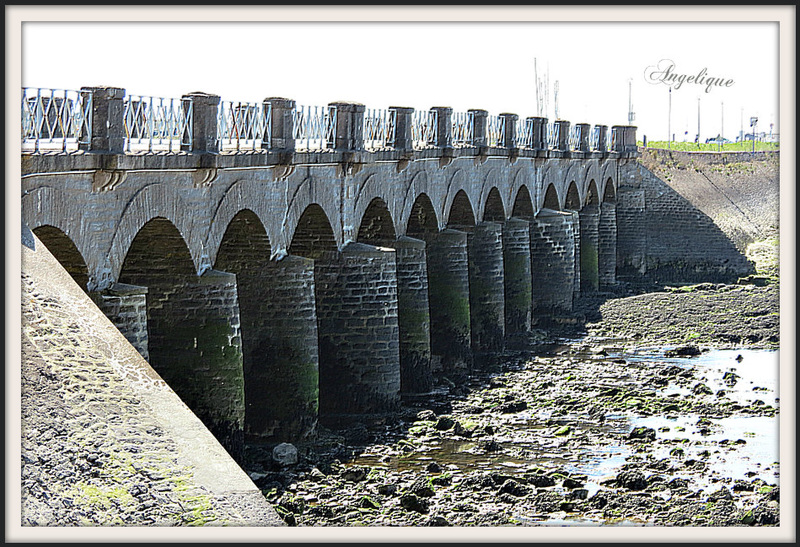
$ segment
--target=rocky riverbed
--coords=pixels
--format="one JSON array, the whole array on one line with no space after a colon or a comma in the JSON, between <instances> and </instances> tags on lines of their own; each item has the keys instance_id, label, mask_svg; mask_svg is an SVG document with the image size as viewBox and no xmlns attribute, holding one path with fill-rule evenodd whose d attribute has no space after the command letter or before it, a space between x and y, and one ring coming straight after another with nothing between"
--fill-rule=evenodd
<instances>
[{"instance_id":1,"label":"rocky riverbed","mask_svg":"<svg viewBox=\"0 0 800 547\"><path fill-rule=\"evenodd\" d=\"M578 321L543 333L531 351L507 354L494 370L475 375L463 386L442 379L435 392L423 400L405 401L399 418L381 423L354 424L337 431L321 429L317 443L307 446L249 446L246 470L288 524L298 526L563 526L567 525L712 526L779 526L779 467L777 449L779 402L777 395L778 285L768 283L670 288L642 295L581 302Z\"/></svg>"}]
</instances>

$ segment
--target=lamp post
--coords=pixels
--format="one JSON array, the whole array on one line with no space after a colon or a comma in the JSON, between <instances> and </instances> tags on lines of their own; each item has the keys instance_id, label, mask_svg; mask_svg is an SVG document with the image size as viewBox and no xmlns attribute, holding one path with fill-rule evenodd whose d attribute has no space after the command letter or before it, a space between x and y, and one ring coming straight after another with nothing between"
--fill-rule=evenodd
<instances>
[{"instance_id":1,"label":"lamp post","mask_svg":"<svg viewBox=\"0 0 800 547\"><path fill-rule=\"evenodd\" d=\"M671 131L671 85L669 88L669 92L668 115L668 149L671 149L671 138L672 140Z\"/></svg>"},{"instance_id":2,"label":"lamp post","mask_svg":"<svg viewBox=\"0 0 800 547\"><path fill-rule=\"evenodd\" d=\"M750 125L752 129L751 134L752 132L752 142L753 140L752 148L753 154L755 151L756 127L758 119L757 117L751 117L750 120Z\"/></svg>"}]
</instances>

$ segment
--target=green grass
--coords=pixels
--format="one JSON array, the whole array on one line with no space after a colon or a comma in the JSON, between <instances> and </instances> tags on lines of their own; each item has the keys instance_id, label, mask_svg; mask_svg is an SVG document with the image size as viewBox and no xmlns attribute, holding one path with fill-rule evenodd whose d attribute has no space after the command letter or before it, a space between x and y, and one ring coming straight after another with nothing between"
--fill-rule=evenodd
<instances>
[{"instance_id":1,"label":"green grass","mask_svg":"<svg viewBox=\"0 0 800 547\"><path fill-rule=\"evenodd\" d=\"M732 151L745 152L753 150L753 143L749 141L719 145L713 144L686 142L648 141L647 148L660 149L668 149L680 151L693 151L714 152L721 151L730 152ZM755 142L755 151L779 151L779 143ZM643 146L643 141L637 141L638 146Z\"/></svg>"}]
</instances>

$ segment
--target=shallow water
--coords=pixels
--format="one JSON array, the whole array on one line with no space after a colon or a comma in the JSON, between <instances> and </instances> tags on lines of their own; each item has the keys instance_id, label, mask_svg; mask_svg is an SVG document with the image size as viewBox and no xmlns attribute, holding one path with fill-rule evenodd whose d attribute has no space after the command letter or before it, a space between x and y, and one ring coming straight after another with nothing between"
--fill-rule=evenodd
<instances>
[{"instance_id":1,"label":"shallow water","mask_svg":"<svg viewBox=\"0 0 800 547\"><path fill-rule=\"evenodd\" d=\"M735 480L751 481L759 477L769 484L779 484L779 417L747 416L711 418L699 423L698 415L663 416L607 415L602 423L584 416L557 416L546 425L541 412L534 418L529 411L522 411L505 424L518 432L495 438L504 450L490 454L480 448L478 440L437 439L423 442L430 450L401 457L375 457L364 454L353 463L384 467L397 471L423 470L433 460L454 475L469 473L477 470L511 475L524 473L536 467L547 469L559 468L588 477L584 484L590 498L600 488L603 481L615 476L626 462L639 457L631 446L620 440L635 427L644 426L655 429L658 441L649 452L657 459L675 457L673 450L680 450L682 461L698 460L706 464L705 471L677 475L690 480L690 487L710 492L724 485L730 488ZM664 357L664 348L646 348L630 351L609 349L603 359L623 358L628 362L653 362L674 364L681 367L697 367L697 377L715 393L745 406L761 403L778 407L779 352L772 350L713 350L694 357ZM629 521L609 521L585 516L519 516L521 521L537 525L560 526L597 525L640 526L645 523ZM554 424L569 424L577 436L586 433L587 442L578 448L562 447L561 439L547 434ZM669 386L660 393L679 397L692 397L690 390ZM605 441L597 444L598 432Z\"/></svg>"}]
</instances>

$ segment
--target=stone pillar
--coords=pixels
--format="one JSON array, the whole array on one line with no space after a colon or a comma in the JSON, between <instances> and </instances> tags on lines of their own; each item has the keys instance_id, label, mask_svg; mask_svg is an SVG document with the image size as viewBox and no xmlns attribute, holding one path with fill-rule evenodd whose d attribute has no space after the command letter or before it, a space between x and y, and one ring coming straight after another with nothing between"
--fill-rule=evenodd
<instances>
[{"instance_id":1,"label":"stone pillar","mask_svg":"<svg viewBox=\"0 0 800 547\"><path fill-rule=\"evenodd\" d=\"M580 250L580 293L586 293L597 292L599 285L599 233L600 211L597 203L585 205L579 214Z\"/></svg>"},{"instance_id":2,"label":"stone pillar","mask_svg":"<svg viewBox=\"0 0 800 547\"><path fill-rule=\"evenodd\" d=\"M346 245L341 252L328 252L315 263L315 276L319 332L320 388L320 422L326 425L336 425L354 419L370 419L389 415L397 411L399 404L400 377L397 275L394 250L354 242Z\"/></svg>"},{"instance_id":3,"label":"stone pillar","mask_svg":"<svg viewBox=\"0 0 800 547\"><path fill-rule=\"evenodd\" d=\"M505 310L505 327L506 339L512 346L516 342L522 340L531 329L532 309L532 287L530 236L530 221L517 218L510 218L504 223L502 236L503 248Z\"/></svg>"},{"instance_id":4,"label":"stone pillar","mask_svg":"<svg viewBox=\"0 0 800 547\"><path fill-rule=\"evenodd\" d=\"M548 121L547 118L539 117L528 117L527 119L532 125L532 133L533 139L532 148L538 150L545 150L548 148L547 137L547 125Z\"/></svg>"},{"instance_id":5,"label":"stone pillar","mask_svg":"<svg viewBox=\"0 0 800 547\"><path fill-rule=\"evenodd\" d=\"M288 254L279 260L269 260L256 276L246 269L238 277L244 359L245 399L245 430L247 437L274 442L297 442L312 438L316 431L318 412L319 371L318 336L314 284L314 260Z\"/></svg>"},{"instance_id":6,"label":"stone pillar","mask_svg":"<svg viewBox=\"0 0 800 547\"><path fill-rule=\"evenodd\" d=\"M431 333L431 353L441 361L441 373L452 380L459 380L467 377L471 371L473 360L471 345L469 271L468 261L467 236L465 232L450 229L446 229L432 235L427 241L427 262L429 282L430 315Z\"/></svg>"},{"instance_id":7,"label":"stone pillar","mask_svg":"<svg viewBox=\"0 0 800 547\"><path fill-rule=\"evenodd\" d=\"M488 145L487 136L488 111L480 109L470 109L468 112L473 114L473 145L479 147L484 147Z\"/></svg>"},{"instance_id":8,"label":"stone pillar","mask_svg":"<svg viewBox=\"0 0 800 547\"><path fill-rule=\"evenodd\" d=\"M234 458L240 461L243 451L245 409L243 368L237 288L235 275L210 269L201 276L161 276L148 286L148 320L150 364L215 436Z\"/></svg>"},{"instance_id":9,"label":"stone pillar","mask_svg":"<svg viewBox=\"0 0 800 547\"><path fill-rule=\"evenodd\" d=\"M502 223L496 222L481 222L476 225L473 231L468 233L468 244L471 341L472 341L473 355L482 357L500 353L504 350L505 330L505 308L503 256Z\"/></svg>"},{"instance_id":10,"label":"stone pillar","mask_svg":"<svg viewBox=\"0 0 800 547\"><path fill-rule=\"evenodd\" d=\"M291 99L273 97L264 100L265 108L268 104L271 109L270 132L270 141L262 143L262 148L269 148L277 152L292 152L295 150L294 127L294 113L296 106L296 102Z\"/></svg>"},{"instance_id":11,"label":"stone pillar","mask_svg":"<svg viewBox=\"0 0 800 547\"><path fill-rule=\"evenodd\" d=\"M184 109L188 108L188 100L191 100L192 108L192 145L181 144L181 150L194 152L215 154L219 152L219 143L217 135L220 97L216 95L199 92L183 95Z\"/></svg>"},{"instance_id":12,"label":"stone pillar","mask_svg":"<svg viewBox=\"0 0 800 547\"><path fill-rule=\"evenodd\" d=\"M607 134L608 127L604 125L596 125L595 128L598 132L597 150L603 152L607 152L606 144Z\"/></svg>"},{"instance_id":13,"label":"stone pillar","mask_svg":"<svg viewBox=\"0 0 800 547\"><path fill-rule=\"evenodd\" d=\"M397 269L399 341L400 363L400 388L402 394L416 394L429 393L433 387L433 379L431 365L430 316L429 305L428 274L426 259L426 243L421 240L403 236L394 243Z\"/></svg>"},{"instance_id":14,"label":"stone pillar","mask_svg":"<svg viewBox=\"0 0 800 547\"><path fill-rule=\"evenodd\" d=\"M531 255L532 285L534 308L534 316L536 320L548 316L557 316L570 313L573 308L573 296L575 273L575 227L572 213L543 209L531 220Z\"/></svg>"},{"instance_id":15,"label":"stone pillar","mask_svg":"<svg viewBox=\"0 0 800 547\"><path fill-rule=\"evenodd\" d=\"M570 122L565 120L557 120L553 123L559 128L558 139L555 149L562 151L569 151L569 144Z\"/></svg>"},{"instance_id":16,"label":"stone pillar","mask_svg":"<svg viewBox=\"0 0 800 547\"><path fill-rule=\"evenodd\" d=\"M511 113L503 113L498 116L504 120L504 133L502 143L503 147L510 149L517 148L516 139L516 133L517 129L516 125L518 120L518 115Z\"/></svg>"},{"instance_id":17,"label":"stone pillar","mask_svg":"<svg viewBox=\"0 0 800 547\"><path fill-rule=\"evenodd\" d=\"M433 107L429 110L437 112L437 139L435 145L440 148L452 148L452 113L453 111L451 107Z\"/></svg>"},{"instance_id":18,"label":"stone pillar","mask_svg":"<svg viewBox=\"0 0 800 547\"><path fill-rule=\"evenodd\" d=\"M574 249L573 254L574 262L572 272L573 270L573 281L572 285L573 291L573 300L579 296L581 287L581 248L580 225L580 216L578 211L572 210L567 210L562 212L573 215L573 230L574 238L573 247Z\"/></svg>"},{"instance_id":19,"label":"stone pillar","mask_svg":"<svg viewBox=\"0 0 800 547\"><path fill-rule=\"evenodd\" d=\"M335 150L354 151L364 150L364 138L363 131L365 106L362 104L352 103L336 102L328 105L336 108L336 124L334 142L334 146Z\"/></svg>"},{"instance_id":20,"label":"stone pillar","mask_svg":"<svg viewBox=\"0 0 800 547\"><path fill-rule=\"evenodd\" d=\"M395 112L395 138L394 149L402 151L412 151L413 147L412 118L414 109L409 107L390 107L389 110Z\"/></svg>"},{"instance_id":21,"label":"stone pillar","mask_svg":"<svg viewBox=\"0 0 800 547\"><path fill-rule=\"evenodd\" d=\"M637 276L645 273L647 269L648 232L646 219L647 211L645 195L645 190L640 187L627 185L618 187L616 207L617 237L617 275L630 276Z\"/></svg>"},{"instance_id":22,"label":"stone pillar","mask_svg":"<svg viewBox=\"0 0 800 547\"><path fill-rule=\"evenodd\" d=\"M602 202L600 205L598 235L598 281L599 287L607 287L616 284L617 239L617 231L616 204L612 202Z\"/></svg>"},{"instance_id":23,"label":"stone pillar","mask_svg":"<svg viewBox=\"0 0 800 547\"><path fill-rule=\"evenodd\" d=\"M87 96L91 95L92 104L91 115L91 134L88 144L81 144L80 149L94 152L119 154L123 153L125 136L124 121L124 103L125 89L112 87L81 87L81 94L85 101ZM83 143L86 139L80 138Z\"/></svg>"},{"instance_id":24,"label":"stone pillar","mask_svg":"<svg viewBox=\"0 0 800 547\"><path fill-rule=\"evenodd\" d=\"M146 296L148 291L147 287L115 283L110 287L104 290L89 293L91 297L98 307L142 356L145 360L149 360L147 321L147 307Z\"/></svg>"},{"instance_id":25,"label":"stone pillar","mask_svg":"<svg viewBox=\"0 0 800 547\"><path fill-rule=\"evenodd\" d=\"M576 125L578 133L578 151L584 152L588 152L590 149L590 125L586 123L578 123Z\"/></svg>"}]
</instances>

